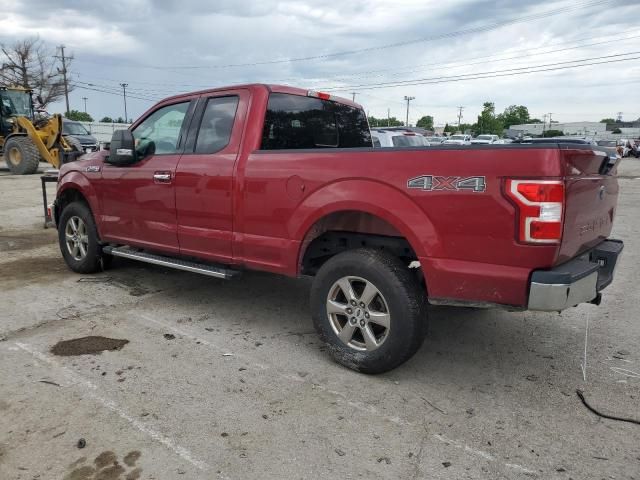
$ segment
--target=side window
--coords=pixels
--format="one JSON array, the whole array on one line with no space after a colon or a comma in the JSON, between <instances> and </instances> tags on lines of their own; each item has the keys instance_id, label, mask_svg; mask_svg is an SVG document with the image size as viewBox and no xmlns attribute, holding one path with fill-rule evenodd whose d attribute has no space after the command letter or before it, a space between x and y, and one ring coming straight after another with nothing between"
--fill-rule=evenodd
<instances>
[{"instance_id":1,"label":"side window","mask_svg":"<svg viewBox=\"0 0 640 480\"><path fill-rule=\"evenodd\" d=\"M214 153L223 149L229 142L231 135L239 99L237 96L227 96L208 99L198 132L196 143L195 152L203 154Z\"/></svg>"},{"instance_id":2,"label":"side window","mask_svg":"<svg viewBox=\"0 0 640 480\"><path fill-rule=\"evenodd\" d=\"M272 93L269 98L263 131L261 148L265 150L288 149L306 149L330 147L373 147L367 121L365 115L361 110L337 103L316 98L290 94Z\"/></svg>"},{"instance_id":3,"label":"side window","mask_svg":"<svg viewBox=\"0 0 640 480\"><path fill-rule=\"evenodd\" d=\"M137 148L147 149L153 141L152 150L157 154L169 154L176 153L181 131L187 111L189 106L189 102L184 102L163 107L155 111L140 123L132 132L135 139Z\"/></svg>"}]
</instances>

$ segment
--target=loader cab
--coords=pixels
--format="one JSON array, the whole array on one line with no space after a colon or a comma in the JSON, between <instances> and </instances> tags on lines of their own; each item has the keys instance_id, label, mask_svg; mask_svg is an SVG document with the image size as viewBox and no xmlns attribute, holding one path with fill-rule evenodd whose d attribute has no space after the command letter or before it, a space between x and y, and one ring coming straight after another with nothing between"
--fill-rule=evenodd
<instances>
[{"instance_id":1,"label":"loader cab","mask_svg":"<svg viewBox=\"0 0 640 480\"><path fill-rule=\"evenodd\" d=\"M2 87L0 90L0 137L4 137L14 130L14 122L13 117L19 116L23 116L33 120L34 115L32 95L32 91L27 89Z\"/></svg>"}]
</instances>

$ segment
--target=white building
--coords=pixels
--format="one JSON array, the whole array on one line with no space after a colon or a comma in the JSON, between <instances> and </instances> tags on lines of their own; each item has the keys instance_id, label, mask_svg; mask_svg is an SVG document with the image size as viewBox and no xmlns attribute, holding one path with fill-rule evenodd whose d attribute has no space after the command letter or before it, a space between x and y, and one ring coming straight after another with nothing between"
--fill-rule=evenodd
<instances>
[{"instance_id":1,"label":"white building","mask_svg":"<svg viewBox=\"0 0 640 480\"><path fill-rule=\"evenodd\" d=\"M567 122L565 123L555 123L547 124L539 123L515 125L510 126L509 130L516 133L520 132L524 135L542 135L544 130L558 130L562 131L564 135L577 135L593 137L604 135L606 131L606 124L599 122Z\"/></svg>"}]
</instances>

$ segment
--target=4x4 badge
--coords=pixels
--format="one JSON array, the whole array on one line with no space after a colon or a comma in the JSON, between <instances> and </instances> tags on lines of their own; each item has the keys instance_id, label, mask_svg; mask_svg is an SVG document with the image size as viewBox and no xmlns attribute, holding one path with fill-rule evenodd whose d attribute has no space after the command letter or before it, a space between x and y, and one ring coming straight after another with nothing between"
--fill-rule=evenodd
<instances>
[{"instance_id":1,"label":"4x4 badge","mask_svg":"<svg viewBox=\"0 0 640 480\"><path fill-rule=\"evenodd\" d=\"M475 192L482 192L486 191L486 184L484 176L465 177L451 176L440 176L424 175L409 179L407 182L407 188L414 189L418 189L426 191L454 191L467 190Z\"/></svg>"}]
</instances>

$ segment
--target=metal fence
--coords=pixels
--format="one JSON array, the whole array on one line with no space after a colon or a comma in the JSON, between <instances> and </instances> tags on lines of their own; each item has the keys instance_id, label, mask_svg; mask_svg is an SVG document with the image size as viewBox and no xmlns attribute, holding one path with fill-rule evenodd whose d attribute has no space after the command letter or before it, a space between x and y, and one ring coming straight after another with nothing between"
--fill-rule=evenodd
<instances>
[{"instance_id":1,"label":"metal fence","mask_svg":"<svg viewBox=\"0 0 640 480\"><path fill-rule=\"evenodd\" d=\"M110 142L114 131L128 128L131 124L119 123L93 122L79 122L84 125L95 138L102 144Z\"/></svg>"}]
</instances>

